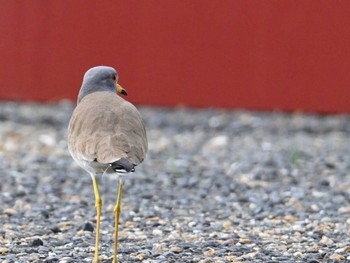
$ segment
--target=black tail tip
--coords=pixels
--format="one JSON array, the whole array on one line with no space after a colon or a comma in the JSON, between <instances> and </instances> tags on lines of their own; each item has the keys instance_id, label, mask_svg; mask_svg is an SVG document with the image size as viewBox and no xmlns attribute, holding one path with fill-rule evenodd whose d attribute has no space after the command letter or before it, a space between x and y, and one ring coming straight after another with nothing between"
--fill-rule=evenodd
<instances>
[{"instance_id":1,"label":"black tail tip","mask_svg":"<svg viewBox=\"0 0 350 263\"><path fill-rule=\"evenodd\" d=\"M135 168L134 168L136 165L132 163L127 159L126 158L122 158L114 162L109 164L115 172L124 173L134 172L135 170Z\"/></svg>"}]
</instances>

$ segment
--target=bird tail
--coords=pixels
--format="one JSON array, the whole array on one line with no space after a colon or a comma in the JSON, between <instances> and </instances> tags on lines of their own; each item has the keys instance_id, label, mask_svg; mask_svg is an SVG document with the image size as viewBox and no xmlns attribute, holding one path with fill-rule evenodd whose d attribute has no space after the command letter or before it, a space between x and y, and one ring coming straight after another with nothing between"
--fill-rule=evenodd
<instances>
[{"instance_id":1,"label":"bird tail","mask_svg":"<svg viewBox=\"0 0 350 263\"><path fill-rule=\"evenodd\" d=\"M109 164L114 171L118 173L125 173L134 172L135 170L134 168L136 165L132 163L127 159L126 158L122 158L114 162L110 163Z\"/></svg>"}]
</instances>

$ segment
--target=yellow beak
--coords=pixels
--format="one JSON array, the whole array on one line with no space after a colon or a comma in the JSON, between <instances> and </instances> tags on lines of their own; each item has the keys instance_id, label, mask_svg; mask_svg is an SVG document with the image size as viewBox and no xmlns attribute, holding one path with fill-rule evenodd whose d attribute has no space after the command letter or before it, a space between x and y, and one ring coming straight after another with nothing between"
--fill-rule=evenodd
<instances>
[{"instance_id":1,"label":"yellow beak","mask_svg":"<svg viewBox=\"0 0 350 263\"><path fill-rule=\"evenodd\" d=\"M118 84L117 83L116 88L118 93L126 96L127 94L126 90L120 85Z\"/></svg>"}]
</instances>

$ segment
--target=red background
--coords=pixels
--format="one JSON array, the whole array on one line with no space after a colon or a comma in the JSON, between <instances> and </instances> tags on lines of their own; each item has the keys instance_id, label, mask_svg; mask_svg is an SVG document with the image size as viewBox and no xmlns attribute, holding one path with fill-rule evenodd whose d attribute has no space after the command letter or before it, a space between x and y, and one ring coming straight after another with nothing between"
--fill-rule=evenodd
<instances>
[{"instance_id":1,"label":"red background","mask_svg":"<svg viewBox=\"0 0 350 263\"><path fill-rule=\"evenodd\" d=\"M58 100L65 97L75 100L85 71L95 65L111 65L118 70L121 84L128 90L130 101L139 104L205 106L236 108L300 110L326 112L350 112L350 1L309 1L287 0L283 1L245 0L193 0L189 1L159 0L140 1L136 0L120 1L53 0L13 1L0 0L0 98L16 100Z\"/></svg>"}]
</instances>

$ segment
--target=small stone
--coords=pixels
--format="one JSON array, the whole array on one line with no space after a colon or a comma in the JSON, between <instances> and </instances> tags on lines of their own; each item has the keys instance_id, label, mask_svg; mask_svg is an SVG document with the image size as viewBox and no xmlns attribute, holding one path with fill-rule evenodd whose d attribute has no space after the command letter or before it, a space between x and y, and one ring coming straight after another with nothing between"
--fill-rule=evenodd
<instances>
[{"instance_id":1,"label":"small stone","mask_svg":"<svg viewBox=\"0 0 350 263\"><path fill-rule=\"evenodd\" d=\"M231 230L233 227L231 222L227 221L228 222L224 222L223 225L224 229L227 230Z\"/></svg>"},{"instance_id":2,"label":"small stone","mask_svg":"<svg viewBox=\"0 0 350 263\"><path fill-rule=\"evenodd\" d=\"M226 255L225 260L232 262L237 258L237 256L231 255L227 256Z\"/></svg>"},{"instance_id":3,"label":"small stone","mask_svg":"<svg viewBox=\"0 0 350 263\"><path fill-rule=\"evenodd\" d=\"M346 247L339 248L334 251L336 254L339 253L345 253L349 251L350 251L350 246L344 246Z\"/></svg>"},{"instance_id":4,"label":"small stone","mask_svg":"<svg viewBox=\"0 0 350 263\"><path fill-rule=\"evenodd\" d=\"M58 225L58 227L62 230L60 231L65 231L71 229L73 224L71 221L62 221L64 222L60 222Z\"/></svg>"},{"instance_id":5,"label":"small stone","mask_svg":"<svg viewBox=\"0 0 350 263\"><path fill-rule=\"evenodd\" d=\"M8 208L4 210L4 213L10 216L14 215L18 212L14 209L12 208Z\"/></svg>"},{"instance_id":6,"label":"small stone","mask_svg":"<svg viewBox=\"0 0 350 263\"><path fill-rule=\"evenodd\" d=\"M136 259L141 261L142 260L146 258L147 256L147 254L143 253L136 255Z\"/></svg>"},{"instance_id":7,"label":"small stone","mask_svg":"<svg viewBox=\"0 0 350 263\"><path fill-rule=\"evenodd\" d=\"M299 224L296 224L292 226L292 230L299 232L304 232L304 227Z\"/></svg>"},{"instance_id":8,"label":"small stone","mask_svg":"<svg viewBox=\"0 0 350 263\"><path fill-rule=\"evenodd\" d=\"M206 256L211 256L215 254L216 252L214 249L210 248L203 253L205 257Z\"/></svg>"},{"instance_id":9,"label":"small stone","mask_svg":"<svg viewBox=\"0 0 350 263\"><path fill-rule=\"evenodd\" d=\"M329 180L325 179L321 179L318 183L319 185L325 187L329 187L330 185L330 184Z\"/></svg>"},{"instance_id":10,"label":"small stone","mask_svg":"<svg viewBox=\"0 0 350 263\"><path fill-rule=\"evenodd\" d=\"M241 238L239 240L240 243L245 244L250 244L251 242L251 240L245 237Z\"/></svg>"},{"instance_id":11,"label":"small stone","mask_svg":"<svg viewBox=\"0 0 350 263\"><path fill-rule=\"evenodd\" d=\"M39 238L37 238L32 241L32 246L42 246L43 245L43 241Z\"/></svg>"},{"instance_id":12,"label":"small stone","mask_svg":"<svg viewBox=\"0 0 350 263\"><path fill-rule=\"evenodd\" d=\"M52 252L48 252L48 256L51 257L56 257L57 256L56 253Z\"/></svg>"},{"instance_id":13,"label":"small stone","mask_svg":"<svg viewBox=\"0 0 350 263\"><path fill-rule=\"evenodd\" d=\"M173 246L170 250L170 251L175 253L179 253L183 252L183 248L176 246L174 248Z\"/></svg>"},{"instance_id":14,"label":"small stone","mask_svg":"<svg viewBox=\"0 0 350 263\"><path fill-rule=\"evenodd\" d=\"M211 258L205 258L207 259L200 260L199 263L218 263L215 261Z\"/></svg>"},{"instance_id":15,"label":"small stone","mask_svg":"<svg viewBox=\"0 0 350 263\"><path fill-rule=\"evenodd\" d=\"M4 254L8 253L9 249L5 248L1 248L0 246L0 254L4 255Z\"/></svg>"},{"instance_id":16,"label":"small stone","mask_svg":"<svg viewBox=\"0 0 350 263\"><path fill-rule=\"evenodd\" d=\"M56 227L51 228L51 231L56 234L57 233L62 232L60 228L58 226L54 226Z\"/></svg>"},{"instance_id":17,"label":"small stone","mask_svg":"<svg viewBox=\"0 0 350 263\"><path fill-rule=\"evenodd\" d=\"M221 135L214 137L209 140L205 145L205 147L209 150L211 150L221 148L227 145L228 141L228 137L224 135Z\"/></svg>"},{"instance_id":18,"label":"small stone","mask_svg":"<svg viewBox=\"0 0 350 263\"><path fill-rule=\"evenodd\" d=\"M343 255L337 254L332 254L329 258L333 260L339 261L344 260L345 260L345 257Z\"/></svg>"},{"instance_id":19,"label":"small stone","mask_svg":"<svg viewBox=\"0 0 350 263\"><path fill-rule=\"evenodd\" d=\"M166 250L167 252L167 248L165 244L160 243L156 243L154 244L153 245L152 250L152 254L159 255L165 252Z\"/></svg>"},{"instance_id":20,"label":"small stone","mask_svg":"<svg viewBox=\"0 0 350 263\"><path fill-rule=\"evenodd\" d=\"M85 231L82 229L80 230L78 230L77 233L78 236L84 236L85 235Z\"/></svg>"},{"instance_id":21,"label":"small stone","mask_svg":"<svg viewBox=\"0 0 350 263\"><path fill-rule=\"evenodd\" d=\"M322 236L322 239L320 241L321 243L326 245L333 244L333 241L326 236Z\"/></svg>"},{"instance_id":22,"label":"small stone","mask_svg":"<svg viewBox=\"0 0 350 263\"><path fill-rule=\"evenodd\" d=\"M250 253L246 254L245 253L244 258L254 258L258 255L257 254L256 252L252 252Z\"/></svg>"},{"instance_id":23,"label":"small stone","mask_svg":"<svg viewBox=\"0 0 350 263\"><path fill-rule=\"evenodd\" d=\"M124 225L126 226L124 227L134 227L137 225L132 221L126 221Z\"/></svg>"},{"instance_id":24,"label":"small stone","mask_svg":"<svg viewBox=\"0 0 350 263\"><path fill-rule=\"evenodd\" d=\"M161 219L159 217L153 216L155 217L150 217L146 219L146 221L153 222L157 222Z\"/></svg>"},{"instance_id":25,"label":"small stone","mask_svg":"<svg viewBox=\"0 0 350 263\"><path fill-rule=\"evenodd\" d=\"M54 137L50 134L41 134L38 139L39 139L40 142L48 146L52 146L55 145L56 142L55 141Z\"/></svg>"},{"instance_id":26,"label":"small stone","mask_svg":"<svg viewBox=\"0 0 350 263\"><path fill-rule=\"evenodd\" d=\"M110 257L106 255L100 255L99 258L100 262L104 262L109 259L110 259Z\"/></svg>"},{"instance_id":27,"label":"small stone","mask_svg":"<svg viewBox=\"0 0 350 263\"><path fill-rule=\"evenodd\" d=\"M286 222L291 223L295 222L296 220L296 218L294 216L290 215L286 215L284 218Z\"/></svg>"},{"instance_id":28,"label":"small stone","mask_svg":"<svg viewBox=\"0 0 350 263\"><path fill-rule=\"evenodd\" d=\"M159 229L154 229L152 232L153 235L156 236L161 236L163 233L163 231Z\"/></svg>"},{"instance_id":29,"label":"small stone","mask_svg":"<svg viewBox=\"0 0 350 263\"><path fill-rule=\"evenodd\" d=\"M350 214L350 206L346 206L348 207L340 207L338 210L339 213L342 214Z\"/></svg>"},{"instance_id":30,"label":"small stone","mask_svg":"<svg viewBox=\"0 0 350 263\"><path fill-rule=\"evenodd\" d=\"M93 225L89 222L85 223L85 224L83 228L84 231L88 231L93 232L94 230L94 229Z\"/></svg>"},{"instance_id":31,"label":"small stone","mask_svg":"<svg viewBox=\"0 0 350 263\"><path fill-rule=\"evenodd\" d=\"M93 246L89 246L88 249L89 252L95 252L95 247Z\"/></svg>"},{"instance_id":32,"label":"small stone","mask_svg":"<svg viewBox=\"0 0 350 263\"><path fill-rule=\"evenodd\" d=\"M188 223L188 226L191 227L195 227L197 224L197 222L193 221L192 221Z\"/></svg>"},{"instance_id":33,"label":"small stone","mask_svg":"<svg viewBox=\"0 0 350 263\"><path fill-rule=\"evenodd\" d=\"M303 254L299 251L296 252L292 255L295 257L299 257L299 259L302 255Z\"/></svg>"},{"instance_id":34,"label":"small stone","mask_svg":"<svg viewBox=\"0 0 350 263\"><path fill-rule=\"evenodd\" d=\"M313 212L315 212L319 211L319 209L318 205L314 204L313 203L310 207Z\"/></svg>"},{"instance_id":35,"label":"small stone","mask_svg":"<svg viewBox=\"0 0 350 263\"><path fill-rule=\"evenodd\" d=\"M350 246L345 246L343 249L344 252L349 252L350 250Z\"/></svg>"},{"instance_id":36,"label":"small stone","mask_svg":"<svg viewBox=\"0 0 350 263\"><path fill-rule=\"evenodd\" d=\"M68 263L73 262L72 258L68 257L64 257L60 259L59 263Z\"/></svg>"}]
</instances>

